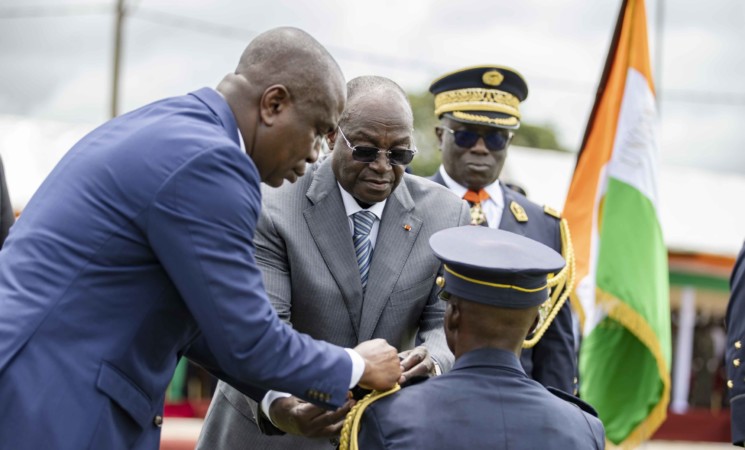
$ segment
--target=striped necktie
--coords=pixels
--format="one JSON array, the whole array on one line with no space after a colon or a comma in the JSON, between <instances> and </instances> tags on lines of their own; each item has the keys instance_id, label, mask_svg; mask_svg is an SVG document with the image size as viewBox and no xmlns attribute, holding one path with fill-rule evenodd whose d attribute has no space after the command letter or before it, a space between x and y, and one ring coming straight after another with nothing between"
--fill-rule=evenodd
<instances>
[{"instance_id":1,"label":"striped necktie","mask_svg":"<svg viewBox=\"0 0 745 450\"><path fill-rule=\"evenodd\" d=\"M481 203L490 198L489 194L483 189L481 189L477 192L469 189L463 197L467 201L468 201L471 207L471 224L474 225L488 226L487 220L482 208Z\"/></svg>"},{"instance_id":2,"label":"striped necktie","mask_svg":"<svg viewBox=\"0 0 745 450\"><path fill-rule=\"evenodd\" d=\"M373 250L371 241L369 236L373 225L376 219L375 214L367 210L363 210L353 214L354 231L353 240L357 262L359 269L362 286L364 291L366 287Z\"/></svg>"}]
</instances>

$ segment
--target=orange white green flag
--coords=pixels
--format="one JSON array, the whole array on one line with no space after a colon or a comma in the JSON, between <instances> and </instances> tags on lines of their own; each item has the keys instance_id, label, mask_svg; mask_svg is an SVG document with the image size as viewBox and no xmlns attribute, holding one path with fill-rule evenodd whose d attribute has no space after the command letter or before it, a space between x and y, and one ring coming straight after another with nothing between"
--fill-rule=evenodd
<instances>
[{"instance_id":1,"label":"orange white green flag","mask_svg":"<svg viewBox=\"0 0 745 450\"><path fill-rule=\"evenodd\" d=\"M670 378L671 342L667 254L657 214L658 118L649 55L645 6L644 0L624 0L603 75L565 204L564 213L571 231L576 261L576 287L571 299L581 318L583 337L580 355L580 395L596 408L605 427L608 442L630 449L650 437L665 419L670 395Z\"/></svg>"}]
</instances>

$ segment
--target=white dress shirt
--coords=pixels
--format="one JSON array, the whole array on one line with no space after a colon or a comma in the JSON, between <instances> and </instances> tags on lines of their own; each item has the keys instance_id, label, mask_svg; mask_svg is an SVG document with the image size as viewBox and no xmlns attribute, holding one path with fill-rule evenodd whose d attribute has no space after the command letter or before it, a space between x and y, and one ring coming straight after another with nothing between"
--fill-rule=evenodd
<instances>
[{"instance_id":1,"label":"white dress shirt","mask_svg":"<svg viewBox=\"0 0 745 450\"><path fill-rule=\"evenodd\" d=\"M483 188L489 195L489 199L481 202L481 206L489 227L497 229L501 220L504 208L504 195L499 180L496 180L495 182ZM446 186L453 192L462 199L468 190L468 189L455 181L449 176L441 164L439 170L440 174L445 182Z\"/></svg>"}]
</instances>

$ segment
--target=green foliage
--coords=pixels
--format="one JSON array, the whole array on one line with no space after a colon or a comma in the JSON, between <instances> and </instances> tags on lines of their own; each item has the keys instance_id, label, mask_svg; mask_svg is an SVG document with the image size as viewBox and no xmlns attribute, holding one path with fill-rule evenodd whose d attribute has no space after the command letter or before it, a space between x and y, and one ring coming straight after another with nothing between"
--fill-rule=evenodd
<instances>
[{"instance_id":1,"label":"green foliage","mask_svg":"<svg viewBox=\"0 0 745 450\"><path fill-rule=\"evenodd\" d=\"M435 133L435 128L439 122L434 114L434 96L427 91L419 93L409 94L408 97L413 110L415 127L414 134L414 139L418 152L411 164L411 169L413 173L423 176L430 176L436 171L440 163L440 156L439 145Z\"/></svg>"},{"instance_id":2,"label":"green foliage","mask_svg":"<svg viewBox=\"0 0 745 450\"><path fill-rule=\"evenodd\" d=\"M423 176L432 175L437 169L440 163L440 154L439 147L434 130L439 123L434 114L434 96L425 90L419 93L409 93L408 97L413 110L415 127L414 137L418 152L410 166L413 173ZM548 126L531 125L523 122L513 138L512 144L517 145L542 149L563 150L559 145L553 128Z\"/></svg>"},{"instance_id":3,"label":"green foliage","mask_svg":"<svg viewBox=\"0 0 745 450\"><path fill-rule=\"evenodd\" d=\"M522 123L520 127L516 132L511 145L515 145L540 149L559 150L565 151L559 144L556 138L554 129L549 125L543 126L533 125L526 123Z\"/></svg>"}]
</instances>

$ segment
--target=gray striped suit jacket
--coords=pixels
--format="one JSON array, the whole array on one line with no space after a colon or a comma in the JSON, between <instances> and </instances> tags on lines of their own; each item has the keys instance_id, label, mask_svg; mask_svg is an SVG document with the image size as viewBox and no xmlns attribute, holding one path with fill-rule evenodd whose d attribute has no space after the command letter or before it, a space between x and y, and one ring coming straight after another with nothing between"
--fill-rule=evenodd
<instances>
[{"instance_id":1,"label":"gray striped suit jacket","mask_svg":"<svg viewBox=\"0 0 745 450\"><path fill-rule=\"evenodd\" d=\"M387 201L382 217L372 259L366 291L363 295L350 229L338 185L329 159L310 168L308 173L296 183L264 191L262 212L255 238L257 262L262 270L268 294L280 317L299 331L341 346L352 347L365 340L382 337L401 351L412 348L419 338L445 371L452 367L453 357L447 347L442 326L444 306L437 298L435 280L441 268L428 243L430 235L441 229L468 224L470 220L468 204L443 187L425 179L407 174ZM256 403L221 381L215 394L198 443L197 449L333 449L328 439L310 439L293 436L268 436L261 434L256 421Z\"/></svg>"}]
</instances>

